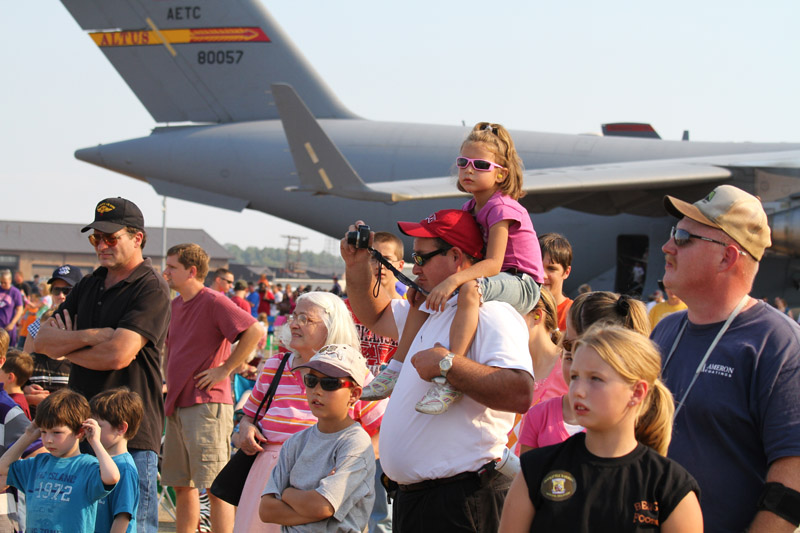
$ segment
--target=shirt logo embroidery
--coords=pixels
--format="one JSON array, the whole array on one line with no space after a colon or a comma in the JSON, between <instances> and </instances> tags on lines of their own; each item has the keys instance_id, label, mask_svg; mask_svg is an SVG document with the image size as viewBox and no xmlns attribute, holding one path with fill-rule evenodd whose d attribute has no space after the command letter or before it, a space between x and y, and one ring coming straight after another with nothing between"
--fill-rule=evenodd
<instances>
[{"instance_id":1,"label":"shirt logo embroidery","mask_svg":"<svg viewBox=\"0 0 800 533\"><path fill-rule=\"evenodd\" d=\"M703 369L703 373L708 374L731 378L734 372L734 367L720 364L709 364Z\"/></svg>"},{"instance_id":2,"label":"shirt logo embroidery","mask_svg":"<svg viewBox=\"0 0 800 533\"><path fill-rule=\"evenodd\" d=\"M634 509L633 524L645 524L657 526L660 525L658 512L659 510L659 506L658 501L651 502L645 501L641 501L633 503Z\"/></svg>"},{"instance_id":3,"label":"shirt logo embroidery","mask_svg":"<svg viewBox=\"0 0 800 533\"><path fill-rule=\"evenodd\" d=\"M544 498L553 501L563 501L570 498L575 494L576 488L576 480L569 472L556 470L549 472L545 477L540 487L540 492Z\"/></svg>"}]
</instances>

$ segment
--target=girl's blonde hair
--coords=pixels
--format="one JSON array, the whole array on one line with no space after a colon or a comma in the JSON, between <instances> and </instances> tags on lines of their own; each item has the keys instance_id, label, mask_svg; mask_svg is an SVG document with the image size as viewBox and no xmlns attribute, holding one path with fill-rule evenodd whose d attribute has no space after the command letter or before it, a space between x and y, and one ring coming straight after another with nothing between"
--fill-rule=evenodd
<instances>
[{"instance_id":1,"label":"girl's blonde hair","mask_svg":"<svg viewBox=\"0 0 800 533\"><path fill-rule=\"evenodd\" d=\"M514 143L509 133L502 125L488 122L478 122L462 144L461 149L466 145L472 143L483 143L495 154L495 163L507 168L508 174L498 186L502 193L516 200L524 196L522 188L523 182L523 163L515 148ZM458 188L461 192L466 192L459 183Z\"/></svg>"},{"instance_id":2,"label":"girl's blonde hair","mask_svg":"<svg viewBox=\"0 0 800 533\"><path fill-rule=\"evenodd\" d=\"M640 406L635 425L636 440L652 448L661 455L665 457L671 439L674 405L672 394L660 379L661 365L661 357L657 346L645 336L630 329L621 326L600 324L593 326L577 340L576 347L586 346L591 348L630 385L643 380L648 384L648 392Z\"/></svg>"},{"instance_id":3,"label":"girl's blonde hair","mask_svg":"<svg viewBox=\"0 0 800 533\"><path fill-rule=\"evenodd\" d=\"M539 299L534 308L530 313L534 313L538 311L543 313L544 323L546 329L549 334L551 339L554 344L558 344L564 333L558 329L558 324L557 305L553 296L547 288L542 287Z\"/></svg>"},{"instance_id":4,"label":"girl's blonde hair","mask_svg":"<svg viewBox=\"0 0 800 533\"><path fill-rule=\"evenodd\" d=\"M569 310L570 321L577 335L580 335L591 326L598 323L621 326L638 332L648 337L651 329L645 305L640 301L628 296L606 291L593 291L577 296Z\"/></svg>"}]
</instances>

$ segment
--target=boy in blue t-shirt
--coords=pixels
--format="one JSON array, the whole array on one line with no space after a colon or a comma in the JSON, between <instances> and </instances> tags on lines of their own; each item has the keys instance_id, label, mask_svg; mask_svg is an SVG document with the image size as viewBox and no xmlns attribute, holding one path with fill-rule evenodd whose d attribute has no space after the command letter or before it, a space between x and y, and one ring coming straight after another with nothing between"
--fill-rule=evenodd
<instances>
[{"instance_id":1,"label":"boy in blue t-shirt","mask_svg":"<svg viewBox=\"0 0 800 533\"><path fill-rule=\"evenodd\" d=\"M89 417L89 404L83 396L69 389L64 389L51 394L38 406L34 423L30 425L21 438L0 457L0 485L12 485L26 494L26 531L86 532L94 530L97 501L111 491L119 480L119 470L101 444L99 423ZM41 454L29 459L20 460L23 451L40 436L48 454ZM79 442L85 436L97 457L80 453Z\"/></svg>"},{"instance_id":2,"label":"boy in blue t-shirt","mask_svg":"<svg viewBox=\"0 0 800 533\"><path fill-rule=\"evenodd\" d=\"M133 533L137 531L136 518L139 501L139 480L138 471L133 459L127 448L127 442L136 435L143 416L143 403L139 394L124 387L107 390L93 397L90 403L92 417L96 419L101 431L100 441L117 466L120 472L120 479L112 493L98 501L97 516L94 531L98 533Z\"/></svg>"}]
</instances>

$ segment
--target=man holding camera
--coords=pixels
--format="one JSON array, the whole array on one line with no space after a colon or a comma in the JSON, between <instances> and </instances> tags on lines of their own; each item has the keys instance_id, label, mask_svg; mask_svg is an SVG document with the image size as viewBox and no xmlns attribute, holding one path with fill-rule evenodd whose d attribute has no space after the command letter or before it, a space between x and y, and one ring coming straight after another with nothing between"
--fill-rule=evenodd
<instances>
[{"instance_id":1,"label":"man holding camera","mask_svg":"<svg viewBox=\"0 0 800 533\"><path fill-rule=\"evenodd\" d=\"M511 480L494 469L494 461L501 457L514 420L514 412L524 413L530 405L533 392L533 373L527 347L527 333L523 318L505 303L487 302L481 306L478 329L472 345L465 357L455 357L446 349L457 300L454 295L443 312L432 312L414 340L409 353L414 355L404 364L384 417L380 439L381 463L388 477L399 484L393 511L393 526L397 531L450 530L454 528L492 531L497 529L504 499ZM399 223L402 232L414 237L415 273L419 287L428 291L452 274L471 266L481 254L483 242L479 228L470 213L459 210L442 210L417 223ZM357 316L372 332L394 338L402 331L410 302L394 306L385 290L373 295L369 250L354 236L342 241L341 252L346 264L350 305ZM431 379L441 375L466 396L445 413L435 418L415 411L415 403L425 394Z\"/></svg>"}]
</instances>

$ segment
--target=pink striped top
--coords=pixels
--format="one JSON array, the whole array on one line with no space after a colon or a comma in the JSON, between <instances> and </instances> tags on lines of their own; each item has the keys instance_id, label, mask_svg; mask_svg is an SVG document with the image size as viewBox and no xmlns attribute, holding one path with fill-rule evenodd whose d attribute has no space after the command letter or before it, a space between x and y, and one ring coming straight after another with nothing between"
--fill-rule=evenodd
<instances>
[{"instance_id":1,"label":"pink striped top","mask_svg":"<svg viewBox=\"0 0 800 533\"><path fill-rule=\"evenodd\" d=\"M285 367L274 398L269 409L258 422L263 435L272 443L283 443L292 435L314 425L317 420L308 407L301 373L292 371L294 356L291 356ZM252 418L269 387L284 354L276 354L265 363L250 396L243 409L244 414ZM375 434L379 429L388 400L370 402L358 401L351 409L350 416L362 425L370 435ZM367 384L372 378L370 373L366 380Z\"/></svg>"}]
</instances>

